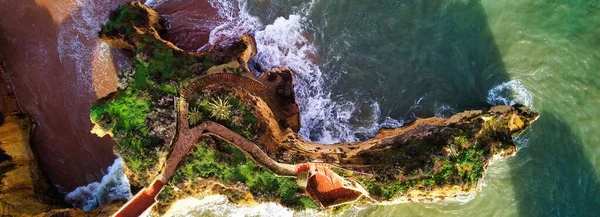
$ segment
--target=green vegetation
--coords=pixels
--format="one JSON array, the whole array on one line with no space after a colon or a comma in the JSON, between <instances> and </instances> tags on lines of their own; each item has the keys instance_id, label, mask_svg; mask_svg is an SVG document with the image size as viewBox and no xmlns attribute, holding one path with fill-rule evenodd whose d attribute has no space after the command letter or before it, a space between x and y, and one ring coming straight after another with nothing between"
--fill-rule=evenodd
<instances>
[{"instance_id":1,"label":"green vegetation","mask_svg":"<svg viewBox=\"0 0 600 217\"><path fill-rule=\"evenodd\" d=\"M301 209L308 208L314 208L317 206L310 199L304 196L297 196L299 192L299 187L293 178L277 177L268 171L262 168L245 156L245 154L234 146L219 141L216 145L212 146L204 144L194 147L192 151L182 162L182 166L178 168L173 178L176 183L188 181L195 181L199 178L210 178L222 181L222 182L232 184L239 182L245 184L256 197L268 200L276 198L284 204ZM164 197L169 199L167 190Z\"/></svg>"},{"instance_id":2,"label":"green vegetation","mask_svg":"<svg viewBox=\"0 0 600 217\"><path fill-rule=\"evenodd\" d=\"M344 212L352 207L352 205L348 204L343 204L345 205L338 206L333 208L332 211L332 215L334 215L335 216L340 214Z\"/></svg>"},{"instance_id":3,"label":"green vegetation","mask_svg":"<svg viewBox=\"0 0 600 217\"><path fill-rule=\"evenodd\" d=\"M201 112L199 112L197 108L192 108L190 112L189 113L189 121L191 125L195 125L199 124L202 119L203 121L203 116Z\"/></svg>"},{"instance_id":4,"label":"green vegetation","mask_svg":"<svg viewBox=\"0 0 600 217\"><path fill-rule=\"evenodd\" d=\"M118 143L117 149L130 169L135 173L144 177L146 170L154 166L158 158L158 154L167 150L162 150L162 145L166 142L170 142L157 137L150 136L149 127L155 117L148 117L152 111L157 111L156 104L150 102L157 102L166 97L174 97L178 92L178 84L183 80L187 79L194 73L201 73L213 64L208 54L198 55L188 53L175 49L153 35L153 31L148 31L149 25L148 12L135 4L123 5L111 13L110 19L102 27L100 35L106 36L115 41L117 37L133 46L138 46L133 49L134 55L133 63L134 73L132 78L133 82L124 89L120 89L115 97L108 101L91 108L91 119L100 124L105 130L113 132ZM202 115L195 117L198 122L202 119ZM198 70L197 66L201 66L203 70Z\"/></svg>"},{"instance_id":5,"label":"green vegetation","mask_svg":"<svg viewBox=\"0 0 600 217\"><path fill-rule=\"evenodd\" d=\"M145 16L145 11L140 8L127 5L124 5L119 7L116 11L111 14L110 20L105 23L102 27L101 33L107 34L109 33L116 32L123 33L129 35L133 34L135 30L132 22L139 24L148 19Z\"/></svg>"},{"instance_id":6,"label":"green vegetation","mask_svg":"<svg viewBox=\"0 0 600 217\"><path fill-rule=\"evenodd\" d=\"M124 130L125 131L131 131L135 130L141 132L147 132L144 122L150 110L149 105L150 103L148 99L131 89L124 91L115 99L105 104L91 108L91 119L97 122L103 120L105 117L110 116L112 125L105 127L107 130L116 131Z\"/></svg>"},{"instance_id":7,"label":"green vegetation","mask_svg":"<svg viewBox=\"0 0 600 217\"><path fill-rule=\"evenodd\" d=\"M401 193L406 193L409 189L418 187L429 188L435 186L439 186L459 184L466 184L470 186L475 185L482 176L484 171L484 150L475 143L469 146L467 140L468 136L458 136L454 138L454 144L448 145L459 147L456 156L443 159L440 166L432 176L425 176L421 178L401 181L389 181L387 182L369 177L357 176L356 178L369 192L372 196L390 199L397 197Z\"/></svg>"},{"instance_id":8,"label":"green vegetation","mask_svg":"<svg viewBox=\"0 0 600 217\"><path fill-rule=\"evenodd\" d=\"M212 101L209 103L210 109L211 117L215 118L219 120L227 120L231 118L231 104L225 99L224 101L221 97L217 97L210 100Z\"/></svg>"},{"instance_id":9,"label":"green vegetation","mask_svg":"<svg viewBox=\"0 0 600 217\"><path fill-rule=\"evenodd\" d=\"M173 95L176 95L178 91L177 88L177 86L170 84L164 84L161 86L161 90L165 93Z\"/></svg>"},{"instance_id":10,"label":"green vegetation","mask_svg":"<svg viewBox=\"0 0 600 217\"><path fill-rule=\"evenodd\" d=\"M126 90L119 91L114 99L106 103L92 107L90 114L93 121L100 124L104 129L113 132L119 144L118 149L123 158L131 170L135 172L140 172L154 165L156 161L157 152L156 147L162 143L161 139L149 135L146 120L150 111L150 97L143 93L130 88Z\"/></svg>"},{"instance_id":11,"label":"green vegetation","mask_svg":"<svg viewBox=\"0 0 600 217\"><path fill-rule=\"evenodd\" d=\"M174 189L170 184L166 184L162 190L158 195L157 200L158 198L158 201L164 202L168 201L173 200L176 198L176 193Z\"/></svg>"},{"instance_id":12,"label":"green vegetation","mask_svg":"<svg viewBox=\"0 0 600 217\"><path fill-rule=\"evenodd\" d=\"M206 120L210 120L219 123L246 138L251 140L255 138L257 130L258 120L250 108L243 103L235 96L227 94L209 93L200 93L191 100L189 111L190 117L190 125L195 126Z\"/></svg>"}]
</instances>

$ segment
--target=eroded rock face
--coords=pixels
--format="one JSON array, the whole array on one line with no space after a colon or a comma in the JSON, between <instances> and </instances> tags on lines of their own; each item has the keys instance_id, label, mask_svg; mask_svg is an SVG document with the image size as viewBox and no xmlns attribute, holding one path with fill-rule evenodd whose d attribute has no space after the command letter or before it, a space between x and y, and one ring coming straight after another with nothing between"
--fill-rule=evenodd
<instances>
[{"instance_id":1,"label":"eroded rock face","mask_svg":"<svg viewBox=\"0 0 600 217\"><path fill-rule=\"evenodd\" d=\"M33 124L31 119L24 117L20 119L12 116L7 116L4 124L0 128L0 147L1 151L0 155L0 203L0 208L5 215L32 215L47 211L53 207L48 204L53 204L50 187L47 181L41 173L38 167L37 160L29 145L30 134L33 129Z\"/></svg>"},{"instance_id":2,"label":"eroded rock face","mask_svg":"<svg viewBox=\"0 0 600 217\"><path fill-rule=\"evenodd\" d=\"M39 168L36 156L32 151L29 143L31 134L34 128L34 125L31 119L25 115L18 116L6 116L5 123L0 126L0 214L3 216L34 216L38 217L57 216L73 217L86 216L107 216L115 212L122 204L122 202L117 202L113 204L98 208L88 213L84 213L81 209L69 208L62 202L62 197L54 191L50 184Z\"/></svg>"}]
</instances>

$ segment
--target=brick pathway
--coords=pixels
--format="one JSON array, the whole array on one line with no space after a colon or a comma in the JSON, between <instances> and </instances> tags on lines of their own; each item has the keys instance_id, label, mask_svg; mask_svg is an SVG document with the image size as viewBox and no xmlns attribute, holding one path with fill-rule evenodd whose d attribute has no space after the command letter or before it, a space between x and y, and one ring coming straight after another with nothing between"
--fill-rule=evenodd
<instances>
[{"instance_id":1,"label":"brick pathway","mask_svg":"<svg viewBox=\"0 0 600 217\"><path fill-rule=\"evenodd\" d=\"M272 90L256 80L242 75L237 75L230 73L218 73L204 76L195 79L187 83L181 91L181 96L188 101L198 92L210 85L227 85L233 87L239 87L262 99L268 106L277 120L282 120L290 116L283 107L277 100L276 94Z\"/></svg>"}]
</instances>

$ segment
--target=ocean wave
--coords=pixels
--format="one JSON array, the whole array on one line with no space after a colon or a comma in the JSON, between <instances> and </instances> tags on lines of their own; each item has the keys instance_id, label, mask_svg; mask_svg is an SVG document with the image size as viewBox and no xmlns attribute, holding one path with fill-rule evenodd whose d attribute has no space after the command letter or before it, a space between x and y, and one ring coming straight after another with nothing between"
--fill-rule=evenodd
<instances>
[{"instance_id":1,"label":"ocean wave","mask_svg":"<svg viewBox=\"0 0 600 217\"><path fill-rule=\"evenodd\" d=\"M130 185L124 171L121 158L117 158L112 165L108 167L108 173L102 177L101 182L94 182L87 185L79 187L65 196L65 202L72 204L75 207L81 208L85 211L89 211L101 205L109 203L116 200L128 200L132 198L132 195L130 189Z\"/></svg>"},{"instance_id":2,"label":"ocean wave","mask_svg":"<svg viewBox=\"0 0 600 217\"><path fill-rule=\"evenodd\" d=\"M242 206L231 203L226 196L218 195L213 195L202 198L204 199L190 198L180 200L173 204L172 211L165 214L164 216L180 217L187 216L228 216L232 217L245 216L265 216L280 217L303 216L309 216L314 217L320 214L313 212L296 212L290 209L275 203L263 203L252 206Z\"/></svg>"},{"instance_id":3,"label":"ocean wave","mask_svg":"<svg viewBox=\"0 0 600 217\"><path fill-rule=\"evenodd\" d=\"M209 43L213 45L219 44L230 39L237 38L244 34L252 34L263 26L257 17L250 15L247 10L247 0L241 0L234 1L228 0L209 0L209 3L215 8L217 8L218 15L228 20L223 24L219 25L210 32Z\"/></svg>"},{"instance_id":4,"label":"ocean wave","mask_svg":"<svg viewBox=\"0 0 600 217\"><path fill-rule=\"evenodd\" d=\"M512 80L498 85L489 90L487 98L487 102L493 105L513 105L518 103L526 106L534 110L533 96L531 94L520 81L516 80Z\"/></svg>"},{"instance_id":5,"label":"ocean wave","mask_svg":"<svg viewBox=\"0 0 600 217\"><path fill-rule=\"evenodd\" d=\"M456 110L449 105L448 104L444 104L442 105L436 109L435 114L436 117L447 118L455 114L456 114Z\"/></svg>"},{"instance_id":6,"label":"ocean wave","mask_svg":"<svg viewBox=\"0 0 600 217\"><path fill-rule=\"evenodd\" d=\"M167 1L169 0L147 0L143 3L146 5L150 7L154 8L162 4Z\"/></svg>"},{"instance_id":7,"label":"ocean wave","mask_svg":"<svg viewBox=\"0 0 600 217\"><path fill-rule=\"evenodd\" d=\"M210 44L218 44L225 40L238 37L243 34L253 34L256 40L258 53L253 60L264 69L270 69L274 67L288 67L294 71L296 100L300 108L301 126L299 133L303 138L326 144L341 142L353 142L375 134L382 127L396 127L401 126L403 122L388 117L382 118L378 103L373 99L368 108L361 110L358 103L349 101L341 102L334 101L331 92L325 84L326 75L321 71L314 58L317 54L317 49L310 37L309 21L306 19L317 0L306 3L294 13L286 17L279 17L271 24L265 25L260 22L259 18L248 13L248 2L244 0L234 1L210 0L211 5L216 8L221 16L225 17L229 21L210 32ZM358 120L356 115L364 112L371 113ZM360 124L352 124L352 122L360 122Z\"/></svg>"},{"instance_id":8,"label":"ocean wave","mask_svg":"<svg viewBox=\"0 0 600 217\"><path fill-rule=\"evenodd\" d=\"M354 139L352 135L343 133L348 131L346 125L341 123L346 122L350 119L351 115L356 109L354 103L348 102L340 104L334 103L331 99L331 93L325 89L323 74L317 65L311 60L310 55L316 54L316 49L312 42L307 39L305 25L306 19L298 15L290 15L287 19L282 17L276 19L273 24L268 25L262 30L256 32L255 35L258 51L259 51L255 59L263 68L268 69L281 66L291 68L295 74L295 90L297 101L299 105L301 113L301 124L300 135L306 138L315 138L315 132L320 134L318 141L326 143L333 143L343 139L352 141Z\"/></svg>"}]
</instances>

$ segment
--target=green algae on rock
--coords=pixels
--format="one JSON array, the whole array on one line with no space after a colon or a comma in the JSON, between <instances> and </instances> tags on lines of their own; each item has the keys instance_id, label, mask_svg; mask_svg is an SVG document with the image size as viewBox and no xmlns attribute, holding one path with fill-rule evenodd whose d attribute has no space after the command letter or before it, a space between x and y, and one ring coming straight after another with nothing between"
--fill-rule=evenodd
<instances>
[{"instance_id":1,"label":"green algae on rock","mask_svg":"<svg viewBox=\"0 0 600 217\"><path fill-rule=\"evenodd\" d=\"M119 90L96 103L92 108L91 119L118 142L116 151L125 161L132 184L140 186L160 186L164 189L158 196L159 202L154 211L164 214L174 200L191 196L201 197L213 194L224 194L235 203L244 204L272 201L297 209L313 208L326 209L349 204L380 203L393 203L413 201L433 201L471 193L480 187L486 170L494 158L512 156L517 151L511 137L518 135L536 120L538 115L522 105L496 106L487 111L466 111L447 119L437 118L419 119L408 125L394 129L381 129L374 138L361 142L324 145L306 141L297 134L299 127L299 111L294 96L292 70L277 67L256 78L246 65L257 52L253 38L246 35L224 47L215 47L203 53L185 51L162 39L160 34L166 31L158 14L142 4L135 2L119 7L103 27L100 36L107 44L130 53L134 67L119 74Z\"/></svg>"}]
</instances>

